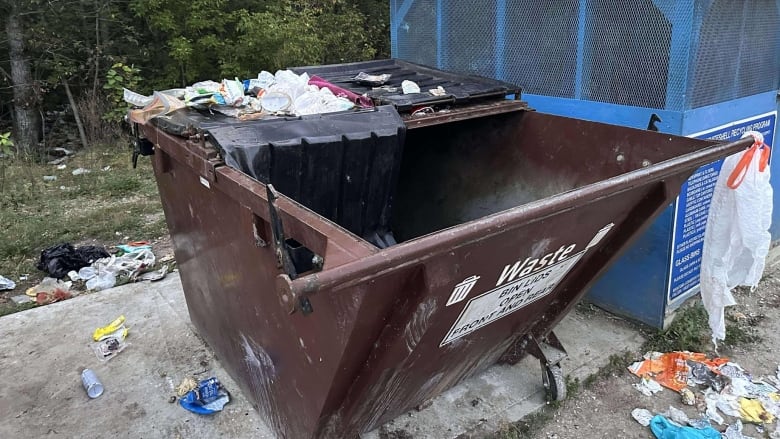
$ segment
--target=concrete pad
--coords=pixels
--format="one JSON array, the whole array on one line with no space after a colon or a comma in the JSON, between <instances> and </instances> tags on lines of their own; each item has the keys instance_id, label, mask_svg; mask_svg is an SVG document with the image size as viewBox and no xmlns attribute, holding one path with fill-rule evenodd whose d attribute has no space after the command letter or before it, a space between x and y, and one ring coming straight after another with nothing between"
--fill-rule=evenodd
<instances>
[{"instance_id":1,"label":"concrete pad","mask_svg":"<svg viewBox=\"0 0 780 439\"><path fill-rule=\"evenodd\" d=\"M379 439L381 429L390 432L402 430L417 438L451 439L464 435L495 431L506 425L520 420L546 404L544 389L542 385L542 370L538 360L529 356L514 366L497 365L449 390L433 400L430 406L420 411L412 411L388 423L382 428L361 436L366 439ZM555 331L570 356L562 361L563 372L573 378L585 379L607 365L611 355L638 349L645 340L635 328L623 320L596 309L584 313L576 310L568 315L558 326Z\"/></svg>"},{"instance_id":2,"label":"concrete pad","mask_svg":"<svg viewBox=\"0 0 780 439\"><path fill-rule=\"evenodd\" d=\"M113 437L148 438L274 438L257 413L237 389L236 385L214 358L213 354L195 334L190 324L178 275L171 275L159 282L133 284L2 317L0 323L0 369L3 379L0 388L0 438L102 438ZM168 402L174 388L185 376L192 374L201 380L216 375L232 393L233 401L220 413L209 416L198 416ZM123 313L130 329L129 347L107 362L100 362L89 346L93 330L110 322ZM91 401L80 384L80 370L85 367L93 369L105 387L105 394Z\"/></svg>"},{"instance_id":3,"label":"concrete pad","mask_svg":"<svg viewBox=\"0 0 780 439\"><path fill-rule=\"evenodd\" d=\"M0 437L50 437L227 438L274 438L260 416L238 390L237 386L216 361L212 352L195 334L190 322L178 273L173 273L161 282L128 285L11 315L0 318L0 369L4 377L0 392ZM416 438L453 438L465 433L496 430L506 423L518 421L544 404L540 367L536 359L528 358L514 366L498 365L435 398L428 408L403 415L382 428L388 431L404 430ZM600 311L574 312L555 330L571 356L563 362L564 373L583 379L607 364L610 355L639 347L643 341L639 333L623 321ZM193 414L168 401L180 381L191 373L200 379L215 375L232 391L233 400L223 412L206 417ZM104 325L123 313L130 327L129 347L115 358L105 362L98 361L89 346L91 333L97 327ZM94 369L106 389L99 399L90 400L81 386L79 374L83 367ZM378 430L365 434L365 438L379 438Z\"/></svg>"}]
</instances>

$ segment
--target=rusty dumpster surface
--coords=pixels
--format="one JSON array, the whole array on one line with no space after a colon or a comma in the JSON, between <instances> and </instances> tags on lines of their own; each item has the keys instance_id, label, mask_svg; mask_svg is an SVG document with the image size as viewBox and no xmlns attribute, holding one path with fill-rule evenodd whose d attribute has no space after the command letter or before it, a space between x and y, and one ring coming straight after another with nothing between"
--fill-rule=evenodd
<instances>
[{"instance_id":1,"label":"rusty dumpster surface","mask_svg":"<svg viewBox=\"0 0 780 439\"><path fill-rule=\"evenodd\" d=\"M240 171L225 165L216 147L204 136L181 137L150 124L141 127L142 134L155 145L153 164L193 324L280 438L352 438L375 428L502 359L507 352L527 352L540 358L543 367L553 371L565 351L551 331L627 244L673 201L682 183L699 167L749 146L750 140L723 144L548 115L530 111L515 101L503 102L407 120L390 224L397 244L382 249ZM314 263L289 273L284 255L300 248Z\"/></svg>"}]
</instances>

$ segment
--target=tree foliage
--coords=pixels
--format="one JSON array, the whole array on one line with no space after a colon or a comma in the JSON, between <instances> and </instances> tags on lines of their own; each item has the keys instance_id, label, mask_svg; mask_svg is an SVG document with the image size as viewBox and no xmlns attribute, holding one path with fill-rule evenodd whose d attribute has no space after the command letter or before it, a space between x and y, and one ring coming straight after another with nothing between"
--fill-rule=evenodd
<instances>
[{"instance_id":1,"label":"tree foliage","mask_svg":"<svg viewBox=\"0 0 780 439\"><path fill-rule=\"evenodd\" d=\"M63 106L66 102L61 84L65 79L77 95L99 99L116 86L105 88L112 68L116 63L136 69L138 91L149 94L152 90L183 86L199 80L254 77L259 71L304 65L349 62L389 56L389 5L387 0L0 0L0 12L8 13L13 6L23 17L27 56L40 102L46 107ZM0 102L12 102L9 77L4 75L0 93ZM0 104L0 121L8 122L11 113L9 108ZM8 55L0 58L0 75L9 70ZM0 40L0 54L9 54L8 40Z\"/></svg>"}]
</instances>

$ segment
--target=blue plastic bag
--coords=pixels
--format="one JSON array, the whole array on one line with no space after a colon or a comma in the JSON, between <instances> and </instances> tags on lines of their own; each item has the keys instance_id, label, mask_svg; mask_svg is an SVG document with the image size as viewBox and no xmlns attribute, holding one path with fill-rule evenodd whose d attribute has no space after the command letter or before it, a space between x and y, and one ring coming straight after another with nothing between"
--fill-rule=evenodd
<instances>
[{"instance_id":1,"label":"blue plastic bag","mask_svg":"<svg viewBox=\"0 0 780 439\"><path fill-rule=\"evenodd\" d=\"M181 406L191 412L204 415L212 414L221 411L230 400L229 394L215 377L200 382L197 387L186 394L179 401Z\"/></svg>"},{"instance_id":2,"label":"blue plastic bag","mask_svg":"<svg viewBox=\"0 0 780 439\"><path fill-rule=\"evenodd\" d=\"M650 427L656 438L661 439L721 439L721 434L710 426L702 429L698 429L686 426L682 427L673 424L664 417L660 415L656 415L650 422Z\"/></svg>"}]
</instances>

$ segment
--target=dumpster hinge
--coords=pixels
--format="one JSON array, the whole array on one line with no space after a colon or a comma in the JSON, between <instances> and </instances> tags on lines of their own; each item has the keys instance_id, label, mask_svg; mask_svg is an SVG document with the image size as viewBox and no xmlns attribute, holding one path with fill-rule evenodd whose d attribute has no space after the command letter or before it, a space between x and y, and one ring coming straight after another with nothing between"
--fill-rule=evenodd
<instances>
[{"instance_id":1,"label":"dumpster hinge","mask_svg":"<svg viewBox=\"0 0 780 439\"><path fill-rule=\"evenodd\" d=\"M278 195L272 184L267 184L267 194L273 239L275 255L277 260L277 266L282 269L291 279L295 279L298 274L293 263L292 258L285 245L285 240L282 222L276 206L276 202Z\"/></svg>"},{"instance_id":2,"label":"dumpster hinge","mask_svg":"<svg viewBox=\"0 0 780 439\"><path fill-rule=\"evenodd\" d=\"M138 158L140 156L145 156L154 155L154 144L146 138L141 136L140 131L137 124L130 122L132 138L132 166L134 170L137 166Z\"/></svg>"},{"instance_id":3,"label":"dumpster hinge","mask_svg":"<svg viewBox=\"0 0 780 439\"><path fill-rule=\"evenodd\" d=\"M267 184L267 192L273 245L278 267L292 280L296 279L301 273L312 271L321 271L325 260L294 239L286 239L281 218L276 205L276 201L279 196L272 184ZM305 315L311 313L313 309L308 298L304 296L300 298L298 306Z\"/></svg>"}]
</instances>

